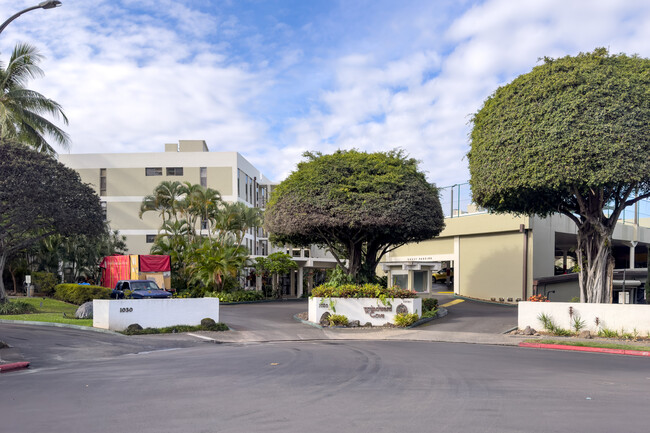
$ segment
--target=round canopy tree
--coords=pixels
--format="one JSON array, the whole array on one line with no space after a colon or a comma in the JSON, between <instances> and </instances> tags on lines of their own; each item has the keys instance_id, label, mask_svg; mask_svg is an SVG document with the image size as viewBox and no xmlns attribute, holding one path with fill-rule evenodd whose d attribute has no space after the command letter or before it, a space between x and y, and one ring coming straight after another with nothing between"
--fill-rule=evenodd
<instances>
[{"instance_id":1,"label":"round canopy tree","mask_svg":"<svg viewBox=\"0 0 650 433\"><path fill-rule=\"evenodd\" d=\"M633 56L611 55L601 47L593 52L555 59L545 58L544 63L497 90L474 116L470 150L468 155L473 197L476 203L493 211L545 216L555 213L564 214L578 225L577 254L580 267L579 281L581 302L609 302L609 294L612 232L623 209L650 195L650 60Z\"/></svg>"},{"instance_id":2,"label":"round canopy tree","mask_svg":"<svg viewBox=\"0 0 650 433\"><path fill-rule=\"evenodd\" d=\"M377 264L386 253L409 242L418 242L432 238L440 233L444 226L444 218L436 187L426 181L424 174L417 170L417 160L406 157L401 151L373 153L339 150L333 154L305 153L307 160L298 164L298 168L274 190L264 216L264 224L275 242L303 246L312 244L326 245L342 267L359 281L370 281L374 279Z\"/></svg>"},{"instance_id":3,"label":"round canopy tree","mask_svg":"<svg viewBox=\"0 0 650 433\"><path fill-rule=\"evenodd\" d=\"M53 157L33 150L23 145L0 141L0 221L0 276L2 275L7 258L12 255L54 234L68 236L76 234L92 236L99 236L104 230L103 215L99 199L91 187L81 182L78 173L56 161ZM4 302L6 295L2 277L0 280L0 302Z\"/></svg>"}]
</instances>

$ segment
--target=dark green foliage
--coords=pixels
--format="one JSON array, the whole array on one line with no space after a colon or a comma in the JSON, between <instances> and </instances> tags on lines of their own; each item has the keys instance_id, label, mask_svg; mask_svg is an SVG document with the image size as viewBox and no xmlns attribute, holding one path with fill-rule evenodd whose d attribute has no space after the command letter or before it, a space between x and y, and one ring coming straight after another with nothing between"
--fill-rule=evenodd
<instances>
[{"instance_id":1,"label":"dark green foliage","mask_svg":"<svg viewBox=\"0 0 650 433\"><path fill-rule=\"evenodd\" d=\"M264 295L262 292L251 290L239 290L232 292L210 292L205 294L205 296L219 298L220 303L243 302L247 302L258 301L264 299Z\"/></svg>"},{"instance_id":2,"label":"dark green foliage","mask_svg":"<svg viewBox=\"0 0 650 433\"><path fill-rule=\"evenodd\" d=\"M175 333L192 332L204 330L213 331L228 331L229 329L226 324L219 322L213 325L201 326L178 325L161 328L143 328L138 324L129 325L122 333L128 335L143 335L152 334Z\"/></svg>"},{"instance_id":3,"label":"dark green foliage","mask_svg":"<svg viewBox=\"0 0 650 433\"><path fill-rule=\"evenodd\" d=\"M603 48L590 53L556 59L545 59L544 63L497 90L474 117L469 160L473 198L477 203L496 211L545 215L563 210L576 211L578 207L572 189L583 191L590 188L602 188L605 200L616 196L622 185L635 184L647 192L650 169L650 142L650 60L622 55L609 55Z\"/></svg>"},{"instance_id":4,"label":"dark green foliage","mask_svg":"<svg viewBox=\"0 0 650 433\"><path fill-rule=\"evenodd\" d=\"M316 297L333 298L339 297L344 298L416 298L417 294L411 291L397 287L387 288L381 286L377 284L367 284L361 285L345 284L340 286L322 285L317 287L312 290L312 296Z\"/></svg>"},{"instance_id":5,"label":"dark green foliage","mask_svg":"<svg viewBox=\"0 0 650 433\"><path fill-rule=\"evenodd\" d=\"M26 302L17 300L14 300L3 303L0 303L0 315L28 314L33 313L37 311L36 307Z\"/></svg>"},{"instance_id":6,"label":"dark green foliage","mask_svg":"<svg viewBox=\"0 0 650 433\"><path fill-rule=\"evenodd\" d=\"M32 275L32 281L35 287L36 287L36 291L43 295L48 296L52 296L57 282L56 275L48 272L33 272Z\"/></svg>"},{"instance_id":7,"label":"dark green foliage","mask_svg":"<svg viewBox=\"0 0 650 433\"><path fill-rule=\"evenodd\" d=\"M422 301L422 307L423 313L425 313L429 311L436 310L438 307L438 299L434 298L423 298Z\"/></svg>"},{"instance_id":8,"label":"dark green foliage","mask_svg":"<svg viewBox=\"0 0 650 433\"><path fill-rule=\"evenodd\" d=\"M94 299L110 299L111 289L99 286L72 284L60 284L55 287L54 299L79 305Z\"/></svg>"},{"instance_id":9,"label":"dark green foliage","mask_svg":"<svg viewBox=\"0 0 650 433\"><path fill-rule=\"evenodd\" d=\"M2 274L7 258L56 233L65 236L76 234L97 235L103 230L103 215L98 197L91 187L82 183L78 173L64 166L51 157L37 152L26 147L0 140L0 229L0 275ZM4 300L6 295L2 278L0 278L0 303Z\"/></svg>"},{"instance_id":10,"label":"dark green foliage","mask_svg":"<svg viewBox=\"0 0 650 433\"><path fill-rule=\"evenodd\" d=\"M341 264L348 259L347 273L354 276L356 281L365 282L374 281L376 264L389 251L406 243L422 241L437 236L445 225L436 187L426 181L424 174L417 170L417 161L406 157L399 151L368 153L352 150L336 152L330 155L306 153L307 160L298 164L298 168L274 190L265 213L265 226L276 242L302 246L314 243L327 246Z\"/></svg>"},{"instance_id":11,"label":"dark green foliage","mask_svg":"<svg viewBox=\"0 0 650 433\"><path fill-rule=\"evenodd\" d=\"M468 156L473 198L476 203L493 211L545 216L561 212L578 225L578 261L580 265L581 302L609 302L607 267L611 246L611 236L620 214L624 208L650 195L650 60L626 55L610 55L602 47L593 52L555 59L545 58L544 63L497 90L474 116L470 150ZM603 214L604 206L611 206L609 215Z\"/></svg>"}]
</instances>

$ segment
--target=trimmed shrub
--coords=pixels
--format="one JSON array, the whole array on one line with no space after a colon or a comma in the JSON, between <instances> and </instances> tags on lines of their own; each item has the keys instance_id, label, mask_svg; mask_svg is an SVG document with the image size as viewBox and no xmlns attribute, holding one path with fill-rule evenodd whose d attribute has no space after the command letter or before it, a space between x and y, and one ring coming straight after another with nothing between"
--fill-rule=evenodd
<instances>
[{"instance_id":1,"label":"trimmed shrub","mask_svg":"<svg viewBox=\"0 0 650 433\"><path fill-rule=\"evenodd\" d=\"M436 310L438 307L438 299L434 298L423 298L422 301L422 307L423 313L430 312L428 311Z\"/></svg>"},{"instance_id":2,"label":"trimmed shrub","mask_svg":"<svg viewBox=\"0 0 650 433\"><path fill-rule=\"evenodd\" d=\"M333 314L328 317L330 326L347 326L349 322L347 317L345 315Z\"/></svg>"},{"instance_id":3,"label":"trimmed shrub","mask_svg":"<svg viewBox=\"0 0 650 433\"><path fill-rule=\"evenodd\" d=\"M265 295L260 291L248 290L239 290L234 292L209 292L205 293L205 297L214 297L219 298L220 302L224 303L237 302L247 302L263 300Z\"/></svg>"},{"instance_id":4,"label":"trimmed shrub","mask_svg":"<svg viewBox=\"0 0 650 433\"><path fill-rule=\"evenodd\" d=\"M415 323L419 318L418 314L416 313L401 313L403 314L399 314L395 315L394 321L396 326L402 327L406 327L411 325Z\"/></svg>"},{"instance_id":5,"label":"trimmed shrub","mask_svg":"<svg viewBox=\"0 0 650 433\"><path fill-rule=\"evenodd\" d=\"M212 318L205 318L201 320L200 325L203 328L211 327L217 324L216 323Z\"/></svg>"},{"instance_id":6,"label":"trimmed shrub","mask_svg":"<svg viewBox=\"0 0 650 433\"><path fill-rule=\"evenodd\" d=\"M60 284L55 287L54 297L55 299L79 305L94 299L110 299L111 289L99 286L71 284Z\"/></svg>"},{"instance_id":7,"label":"trimmed shrub","mask_svg":"<svg viewBox=\"0 0 650 433\"><path fill-rule=\"evenodd\" d=\"M0 315L25 314L35 313L37 311L36 307L24 301L8 301L4 303L0 303Z\"/></svg>"},{"instance_id":8,"label":"trimmed shrub","mask_svg":"<svg viewBox=\"0 0 650 433\"><path fill-rule=\"evenodd\" d=\"M55 287L57 283L57 279L55 274L46 272L33 272L32 275L32 281L35 287L37 292L41 294L49 297L54 293Z\"/></svg>"},{"instance_id":9,"label":"trimmed shrub","mask_svg":"<svg viewBox=\"0 0 650 433\"><path fill-rule=\"evenodd\" d=\"M218 322L209 328L205 328L200 325L199 326L179 325L161 328L143 328L138 324L129 325L126 330L122 331L123 334L130 335L162 334L165 333L179 333L205 330L216 331L229 331L228 325Z\"/></svg>"},{"instance_id":10,"label":"trimmed shrub","mask_svg":"<svg viewBox=\"0 0 650 433\"><path fill-rule=\"evenodd\" d=\"M366 284L362 285L346 284L338 286L334 286L325 284L317 287L312 290L312 297L338 298L336 297L345 298L415 298L417 294L409 290L396 287L385 288L378 284Z\"/></svg>"}]
</instances>

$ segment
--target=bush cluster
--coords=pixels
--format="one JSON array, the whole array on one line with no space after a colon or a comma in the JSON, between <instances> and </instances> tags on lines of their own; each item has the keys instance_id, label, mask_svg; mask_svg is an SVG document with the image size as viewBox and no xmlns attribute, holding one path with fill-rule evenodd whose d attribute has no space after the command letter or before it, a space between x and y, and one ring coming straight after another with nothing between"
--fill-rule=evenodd
<instances>
[{"instance_id":1,"label":"bush cluster","mask_svg":"<svg viewBox=\"0 0 650 433\"><path fill-rule=\"evenodd\" d=\"M54 296L55 299L79 305L94 299L110 299L111 289L99 286L71 284L60 284L55 287Z\"/></svg>"},{"instance_id":2,"label":"bush cluster","mask_svg":"<svg viewBox=\"0 0 650 433\"><path fill-rule=\"evenodd\" d=\"M394 319L395 325L401 327L405 327L413 325L419 318L418 313L404 313L395 315Z\"/></svg>"},{"instance_id":3,"label":"bush cluster","mask_svg":"<svg viewBox=\"0 0 650 433\"><path fill-rule=\"evenodd\" d=\"M27 314L34 313L38 310L34 306L24 301L8 301L0 304L0 315L4 315Z\"/></svg>"},{"instance_id":4,"label":"bush cluster","mask_svg":"<svg viewBox=\"0 0 650 433\"><path fill-rule=\"evenodd\" d=\"M229 327L225 324L220 322L216 322L212 319L208 318L203 318L200 326L178 325L161 328L142 328L140 325L136 324L129 325L122 333L128 335L158 334L167 333L177 333L199 331L203 330L212 331L228 331Z\"/></svg>"},{"instance_id":5,"label":"bush cluster","mask_svg":"<svg viewBox=\"0 0 650 433\"><path fill-rule=\"evenodd\" d=\"M337 314L333 314L328 317L328 318L330 326L347 326L349 323L348 318L344 315Z\"/></svg>"},{"instance_id":6,"label":"bush cluster","mask_svg":"<svg viewBox=\"0 0 650 433\"><path fill-rule=\"evenodd\" d=\"M48 296L52 296L54 292L57 281L56 275L52 273L46 272L33 272L32 275L32 281L38 292L43 295Z\"/></svg>"},{"instance_id":7,"label":"bush cluster","mask_svg":"<svg viewBox=\"0 0 650 433\"><path fill-rule=\"evenodd\" d=\"M214 297L219 298L221 303L239 302L243 302L258 301L264 299L264 295L262 291L248 290L240 290L232 292L206 292L205 295L207 297Z\"/></svg>"},{"instance_id":8,"label":"bush cluster","mask_svg":"<svg viewBox=\"0 0 650 433\"><path fill-rule=\"evenodd\" d=\"M396 287L385 288L378 284L366 284L362 285L346 284L337 286L325 284L312 289L312 296L317 297L333 298L337 297L344 298L380 298L384 297L389 298L415 298L417 294L409 290Z\"/></svg>"}]
</instances>

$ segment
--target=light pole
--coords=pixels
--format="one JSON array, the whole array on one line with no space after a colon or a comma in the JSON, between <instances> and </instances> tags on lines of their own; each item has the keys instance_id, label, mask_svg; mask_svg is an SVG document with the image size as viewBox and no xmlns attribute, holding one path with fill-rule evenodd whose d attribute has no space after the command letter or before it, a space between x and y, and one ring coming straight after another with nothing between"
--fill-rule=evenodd
<instances>
[{"instance_id":1,"label":"light pole","mask_svg":"<svg viewBox=\"0 0 650 433\"><path fill-rule=\"evenodd\" d=\"M32 10L39 9L50 9L58 7L62 5L61 1L55 0L50 0L46 1L43 1L37 5L25 9L15 14L5 21L0 27L0 34L6 27L6 26L21 15Z\"/></svg>"}]
</instances>

